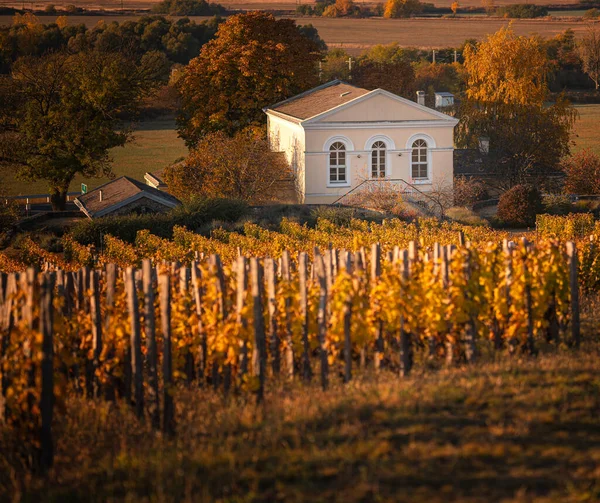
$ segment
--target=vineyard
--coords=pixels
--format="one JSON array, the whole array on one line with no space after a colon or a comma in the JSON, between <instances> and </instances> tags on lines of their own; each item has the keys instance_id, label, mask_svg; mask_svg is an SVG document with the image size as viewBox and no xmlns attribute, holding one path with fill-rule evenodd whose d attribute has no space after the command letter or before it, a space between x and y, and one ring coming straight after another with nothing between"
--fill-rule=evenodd
<instances>
[{"instance_id":1,"label":"vineyard","mask_svg":"<svg viewBox=\"0 0 600 503\"><path fill-rule=\"evenodd\" d=\"M379 224L353 220L344 227L322 218L313 229L284 219L278 232L247 223L242 233L217 229L207 238L182 228L174 228L172 241L140 231L133 245L105 235L102 249L84 246L65 236L63 254L48 253L30 240L19 259L0 256L0 361L1 376L0 421L21 441L20 453L32 469L43 472L52 467L54 447L53 424L60 419L70 396L130 405L138 418L169 437L177 434L176 399L180 390L193 389L224 396L252 396L261 404L267 391L282 382L317 383L323 390L352 381L366 371L406 378L417 368L451 366L490 359L496 354L535 355L541 345L559 348L580 345L580 294L597 290L600 284L600 250L596 244L600 233L587 216L543 219L535 241L481 228L424 220L411 224L392 219Z\"/></svg>"}]
</instances>

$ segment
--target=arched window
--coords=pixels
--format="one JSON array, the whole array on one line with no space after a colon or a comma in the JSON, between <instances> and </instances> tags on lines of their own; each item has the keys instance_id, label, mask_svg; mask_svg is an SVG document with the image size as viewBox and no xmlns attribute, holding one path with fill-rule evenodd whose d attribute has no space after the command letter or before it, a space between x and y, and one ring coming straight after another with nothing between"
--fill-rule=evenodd
<instances>
[{"instance_id":1,"label":"arched window","mask_svg":"<svg viewBox=\"0 0 600 503\"><path fill-rule=\"evenodd\" d=\"M336 141L329 147L329 182L332 184L343 184L347 183L346 147L343 142Z\"/></svg>"},{"instance_id":2,"label":"arched window","mask_svg":"<svg viewBox=\"0 0 600 503\"><path fill-rule=\"evenodd\" d=\"M372 144L371 159L371 178L385 178L386 174L386 144L382 141L376 141Z\"/></svg>"},{"instance_id":3,"label":"arched window","mask_svg":"<svg viewBox=\"0 0 600 503\"><path fill-rule=\"evenodd\" d=\"M413 142L412 146L411 169L411 174L413 180L428 179L428 147L427 142L423 139L418 139Z\"/></svg>"}]
</instances>

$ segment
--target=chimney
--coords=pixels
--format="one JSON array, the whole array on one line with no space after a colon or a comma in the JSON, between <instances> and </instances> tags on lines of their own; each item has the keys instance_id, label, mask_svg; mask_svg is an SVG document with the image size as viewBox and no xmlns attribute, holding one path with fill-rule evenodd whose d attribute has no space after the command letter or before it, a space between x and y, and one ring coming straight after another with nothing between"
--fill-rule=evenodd
<instances>
[{"instance_id":1,"label":"chimney","mask_svg":"<svg viewBox=\"0 0 600 503\"><path fill-rule=\"evenodd\" d=\"M479 149L480 153L485 155L489 154L489 151L490 141L488 137L480 137L478 141L479 143Z\"/></svg>"},{"instance_id":2,"label":"chimney","mask_svg":"<svg viewBox=\"0 0 600 503\"><path fill-rule=\"evenodd\" d=\"M420 105L425 106L425 91L418 91L416 92L417 96L417 103Z\"/></svg>"},{"instance_id":3,"label":"chimney","mask_svg":"<svg viewBox=\"0 0 600 503\"><path fill-rule=\"evenodd\" d=\"M102 202L103 200L103 191L101 190L99 190L99 201Z\"/></svg>"}]
</instances>

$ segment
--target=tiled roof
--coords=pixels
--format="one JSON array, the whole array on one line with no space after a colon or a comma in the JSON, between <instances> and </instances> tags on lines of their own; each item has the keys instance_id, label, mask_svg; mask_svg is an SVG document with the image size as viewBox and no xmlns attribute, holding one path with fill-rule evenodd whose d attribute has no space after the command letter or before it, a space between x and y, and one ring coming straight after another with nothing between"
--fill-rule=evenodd
<instances>
[{"instance_id":1,"label":"tiled roof","mask_svg":"<svg viewBox=\"0 0 600 503\"><path fill-rule=\"evenodd\" d=\"M322 113L369 93L370 91L336 80L313 89L267 108L267 110L271 110L297 119L304 120Z\"/></svg>"},{"instance_id":2,"label":"tiled roof","mask_svg":"<svg viewBox=\"0 0 600 503\"><path fill-rule=\"evenodd\" d=\"M154 199L162 200L168 206L175 206L180 204L179 200L171 195L126 176L123 176L100 186L91 191L76 198L76 204L87 214L92 217L100 213L104 214L113 206L117 207L121 205L126 201L136 196L147 195ZM100 191L102 191L102 196L100 199Z\"/></svg>"}]
</instances>

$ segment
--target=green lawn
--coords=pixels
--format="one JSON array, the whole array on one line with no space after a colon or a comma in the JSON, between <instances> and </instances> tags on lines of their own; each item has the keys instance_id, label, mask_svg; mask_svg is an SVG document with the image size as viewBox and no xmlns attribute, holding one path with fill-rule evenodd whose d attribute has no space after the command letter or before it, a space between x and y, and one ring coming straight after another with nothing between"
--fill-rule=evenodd
<instances>
[{"instance_id":1,"label":"green lawn","mask_svg":"<svg viewBox=\"0 0 600 503\"><path fill-rule=\"evenodd\" d=\"M575 133L573 139L575 143L574 151L586 148L590 148L600 155L600 131L599 127L600 119L600 104L587 104L585 105L575 105L580 115L575 126Z\"/></svg>"},{"instance_id":2,"label":"green lawn","mask_svg":"<svg viewBox=\"0 0 600 503\"><path fill-rule=\"evenodd\" d=\"M158 119L140 123L136 128L135 138L133 142L121 148L114 149L111 153L113 161L113 170L116 176L126 175L142 181L145 172L150 172L165 166L187 154L187 149L175 130L175 123L173 119ZM47 192L47 185L45 181L27 182L17 179L12 171L0 171L1 185L8 195L42 194ZM79 191L82 181L92 188L106 182L108 178L98 178L86 179L78 175L71 185L70 191Z\"/></svg>"}]
</instances>

